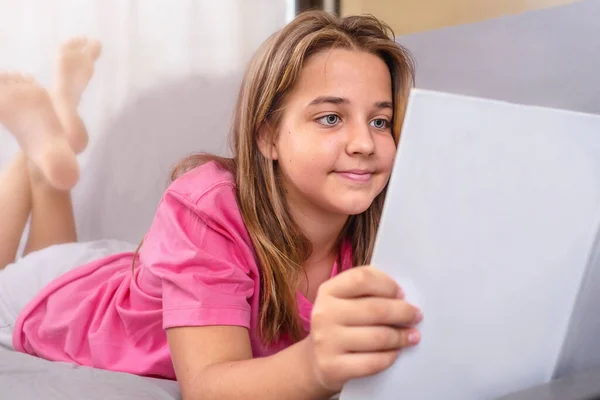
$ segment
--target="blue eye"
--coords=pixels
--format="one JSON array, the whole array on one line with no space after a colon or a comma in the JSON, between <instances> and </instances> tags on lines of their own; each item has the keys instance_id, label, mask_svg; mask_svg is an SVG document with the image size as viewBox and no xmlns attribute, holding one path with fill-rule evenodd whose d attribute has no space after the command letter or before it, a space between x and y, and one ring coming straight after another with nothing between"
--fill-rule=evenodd
<instances>
[{"instance_id":1,"label":"blue eye","mask_svg":"<svg viewBox=\"0 0 600 400\"><path fill-rule=\"evenodd\" d=\"M318 119L317 121L321 124L327 126L332 126L337 125L335 124L339 122L339 116L335 114L329 114Z\"/></svg>"},{"instance_id":2,"label":"blue eye","mask_svg":"<svg viewBox=\"0 0 600 400\"><path fill-rule=\"evenodd\" d=\"M388 120L379 118L371 121L371 125L375 127L377 129L385 129L389 128L390 124L390 123Z\"/></svg>"}]
</instances>

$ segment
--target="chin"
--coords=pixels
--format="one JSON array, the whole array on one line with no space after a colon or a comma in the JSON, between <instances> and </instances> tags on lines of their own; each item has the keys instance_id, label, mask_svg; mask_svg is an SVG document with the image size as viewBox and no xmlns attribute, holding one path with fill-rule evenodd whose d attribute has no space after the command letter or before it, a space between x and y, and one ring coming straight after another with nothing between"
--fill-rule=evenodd
<instances>
[{"instance_id":1,"label":"chin","mask_svg":"<svg viewBox=\"0 0 600 400\"><path fill-rule=\"evenodd\" d=\"M372 204L374 200L372 198L367 200L350 202L345 204L338 204L336 208L337 208L339 213L350 216L360 214L368 210Z\"/></svg>"}]
</instances>

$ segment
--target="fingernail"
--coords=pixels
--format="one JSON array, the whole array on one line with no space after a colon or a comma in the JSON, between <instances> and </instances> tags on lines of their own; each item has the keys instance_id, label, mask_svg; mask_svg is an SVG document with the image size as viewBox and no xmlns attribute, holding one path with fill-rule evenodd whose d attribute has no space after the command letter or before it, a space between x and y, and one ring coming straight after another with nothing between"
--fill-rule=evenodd
<instances>
[{"instance_id":1,"label":"fingernail","mask_svg":"<svg viewBox=\"0 0 600 400\"><path fill-rule=\"evenodd\" d=\"M408 339L410 344L417 344L420 340L420 333L417 331L416 331L409 334Z\"/></svg>"},{"instance_id":2,"label":"fingernail","mask_svg":"<svg viewBox=\"0 0 600 400\"><path fill-rule=\"evenodd\" d=\"M417 324L421 322L422 321L424 316L423 315L422 311L419 309L417 309L414 320L414 323Z\"/></svg>"},{"instance_id":3,"label":"fingernail","mask_svg":"<svg viewBox=\"0 0 600 400\"><path fill-rule=\"evenodd\" d=\"M405 294L401 287L398 287L397 296L398 299L403 299L405 296Z\"/></svg>"}]
</instances>

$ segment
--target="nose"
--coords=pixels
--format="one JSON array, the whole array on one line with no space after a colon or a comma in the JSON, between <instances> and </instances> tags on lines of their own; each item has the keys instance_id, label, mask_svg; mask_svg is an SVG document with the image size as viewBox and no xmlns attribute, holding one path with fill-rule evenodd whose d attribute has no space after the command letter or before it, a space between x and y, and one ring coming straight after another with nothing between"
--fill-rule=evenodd
<instances>
[{"instance_id":1,"label":"nose","mask_svg":"<svg viewBox=\"0 0 600 400\"><path fill-rule=\"evenodd\" d=\"M348 140L347 145L347 150L348 154L355 155L361 154L364 155L370 155L374 153L375 148L375 144L373 139L371 130L370 130L368 125L361 124L357 124L349 130Z\"/></svg>"}]
</instances>

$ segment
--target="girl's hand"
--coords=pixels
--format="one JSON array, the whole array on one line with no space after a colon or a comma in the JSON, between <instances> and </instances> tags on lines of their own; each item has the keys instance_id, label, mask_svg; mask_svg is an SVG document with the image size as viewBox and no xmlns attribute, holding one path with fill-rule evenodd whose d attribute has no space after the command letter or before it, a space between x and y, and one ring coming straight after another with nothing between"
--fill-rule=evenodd
<instances>
[{"instance_id":1,"label":"girl's hand","mask_svg":"<svg viewBox=\"0 0 600 400\"><path fill-rule=\"evenodd\" d=\"M391 366L395 360L401 348L416 345L420 339L420 333L412 327L419 323L423 317L419 309L402 300L403 296L401 289L389 276L374 268L366 266L351 269L342 273L321 285L313 309L311 319L311 332L308 339L312 354L313 371L319 385L324 389L338 392L348 380L375 374Z\"/></svg>"}]
</instances>

